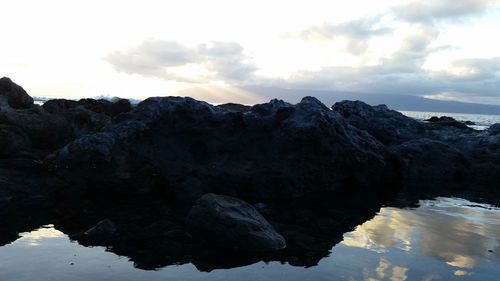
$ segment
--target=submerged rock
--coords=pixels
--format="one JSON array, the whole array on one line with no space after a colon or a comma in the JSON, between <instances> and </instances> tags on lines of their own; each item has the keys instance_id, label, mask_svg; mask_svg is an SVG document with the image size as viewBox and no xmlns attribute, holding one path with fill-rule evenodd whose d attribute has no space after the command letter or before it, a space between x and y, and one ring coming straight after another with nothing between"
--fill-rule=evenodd
<instances>
[{"instance_id":1,"label":"submerged rock","mask_svg":"<svg viewBox=\"0 0 500 281\"><path fill-rule=\"evenodd\" d=\"M267 221L253 206L239 199L233 197L211 194L206 194L197 201L190 211L186 219L186 229L187 233L195 238L207 243L224 248L245 251L274 251L282 249L286 247L286 241Z\"/></svg>"}]
</instances>

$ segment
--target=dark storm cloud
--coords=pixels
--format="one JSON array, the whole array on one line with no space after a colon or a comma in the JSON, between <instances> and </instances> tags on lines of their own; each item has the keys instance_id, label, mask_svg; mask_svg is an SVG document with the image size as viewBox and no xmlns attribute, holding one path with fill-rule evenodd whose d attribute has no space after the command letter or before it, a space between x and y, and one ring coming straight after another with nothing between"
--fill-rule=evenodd
<instances>
[{"instance_id":1,"label":"dark storm cloud","mask_svg":"<svg viewBox=\"0 0 500 281\"><path fill-rule=\"evenodd\" d=\"M221 80L234 83L248 79L257 68L252 64L250 60L243 52L243 47L237 43L227 42L213 42L190 48L173 41L167 41L150 39L133 48L114 52L108 55L105 59L115 67L117 71L133 74L156 77L168 80L172 80L184 82L206 82L210 80ZM175 68L185 66L191 64L203 67L211 73L204 77L189 77L180 75L176 73Z\"/></svg>"}]
</instances>

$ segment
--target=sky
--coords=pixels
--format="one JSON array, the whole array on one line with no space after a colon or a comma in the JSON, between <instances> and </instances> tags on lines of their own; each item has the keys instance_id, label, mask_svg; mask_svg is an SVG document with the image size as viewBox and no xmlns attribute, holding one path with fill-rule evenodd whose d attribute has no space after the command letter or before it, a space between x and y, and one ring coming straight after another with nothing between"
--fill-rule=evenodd
<instances>
[{"instance_id":1,"label":"sky","mask_svg":"<svg viewBox=\"0 0 500 281\"><path fill-rule=\"evenodd\" d=\"M2 0L0 55L0 76L6 76L22 86L33 96L75 98L105 96L116 96L141 99L149 96L188 95L211 102L236 102L250 104L273 99L272 92L261 93L249 91L247 86L259 86L272 88L412 95L436 99L483 103L500 105L500 0L419 0L282 1L192 0L174 1L162 0L118 1Z\"/></svg>"}]
</instances>

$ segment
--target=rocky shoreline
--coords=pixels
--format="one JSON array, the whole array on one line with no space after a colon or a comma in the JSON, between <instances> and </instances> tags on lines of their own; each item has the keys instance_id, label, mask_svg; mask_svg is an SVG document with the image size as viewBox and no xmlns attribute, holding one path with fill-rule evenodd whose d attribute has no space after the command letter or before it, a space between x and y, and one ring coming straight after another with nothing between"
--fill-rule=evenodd
<instances>
[{"instance_id":1,"label":"rocky shoreline","mask_svg":"<svg viewBox=\"0 0 500 281\"><path fill-rule=\"evenodd\" d=\"M500 123L484 131L477 131L458 121L447 118L436 118L427 122L419 122L383 105L371 106L359 101L341 101L329 108L314 98L306 97L296 105L277 100L253 106L226 104L216 106L189 98L172 97L150 98L133 107L128 100L118 99L112 101L87 99L77 101L58 99L35 105L32 98L18 85L5 77L0 80L0 215L7 228L0 236L0 245L14 241L19 233L50 223L84 245L105 245L113 252L128 256L141 268L152 269L171 264L192 262L201 270L236 266L262 260L276 260L302 266L314 266L341 238L341 234L372 216L382 204L401 201L401 195L474 194L498 204L500 173Z\"/></svg>"}]
</instances>

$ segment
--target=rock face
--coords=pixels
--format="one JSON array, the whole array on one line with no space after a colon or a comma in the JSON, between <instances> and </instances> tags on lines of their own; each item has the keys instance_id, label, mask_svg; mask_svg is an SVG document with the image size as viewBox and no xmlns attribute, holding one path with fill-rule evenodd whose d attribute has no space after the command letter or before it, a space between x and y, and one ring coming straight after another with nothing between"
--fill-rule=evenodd
<instances>
[{"instance_id":1,"label":"rock face","mask_svg":"<svg viewBox=\"0 0 500 281\"><path fill-rule=\"evenodd\" d=\"M466 125L475 125L469 121L463 122L458 121L451 117L446 116L436 117L438 116L434 116L424 121L443 126L449 126L461 129L468 129L470 128Z\"/></svg>"},{"instance_id":2,"label":"rock face","mask_svg":"<svg viewBox=\"0 0 500 281\"><path fill-rule=\"evenodd\" d=\"M20 129L16 127L12 126L4 125L0 125L0 157L4 157L19 154L30 149L31 147L31 143L27 135Z\"/></svg>"},{"instance_id":3,"label":"rock face","mask_svg":"<svg viewBox=\"0 0 500 281\"><path fill-rule=\"evenodd\" d=\"M466 174L470 169L470 164L465 155L452 146L442 142L425 138L420 138L403 143L392 148L395 153L403 159L405 175L404 176L406 182L440 182L444 181L453 182L458 182L463 179Z\"/></svg>"},{"instance_id":4,"label":"rock face","mask_svg":"<svg viewBox=\"0 0 500 281\"><path fill-rule=\"evenodd\" d=\"M202 241L224 248L236 250L251 251L273 251L282 249L286 247L286 241L266 220L253 206L243 201L233 197L211 194L206 194L199 199L191 209L186 219L186 230L188 234Z\"/></svg>"},{"instance_id":5,"label":"rock face","mask_svg":"<svg viewBox=\"0 0 500 281\"><path fill-rule=\"evenodd\" d=\"M124 99L117 99L112 102L104 100L84 99L77 101L58 99L48 101L42 106L34 105L33 100L22 87L14 83L8 78L3 77L0 81L0 124L11 126L28 136L29 141L31 148L47 151L51 151L60 148L74 139L83 135L99 131L111 122L112 118L131 109L131 105L129 101Z\"/></svg>"},{"instance_id":6,"label":"rock face","mask_svg":"<svg viewBox=\"0 0 500 281\"><path fill-rule=\"evenodd\" d=\"M345 186L349 188L369 188L378 183L386 183L394 180L394 157L381 143L367 133L347 124L341 115L329 109L314 98L305 98L296 106L277 100L254 106L247 112L237 112L214 106L189 98L167 97L146 99L131 111L117 117L99 133L84 136L70 143L54 155L52 163L57 169L61 176L71 181L78 179L74 186L122 187L126 190L158 190L174 194L177 200L184 201L188 205L205 193L211 192L235 196L249 200L265 200L281 198L294 198L310 192L335 189ZM104 178L95 173L96 169L108 175Z\"/></svg>"},{"instance_id":7,"label":"rock face","mask_svg":"<svg viewBox=\"0 0 500 281\"><path fill-rule=\"evenodd\" d=\"M500 123L496 123L489 127L488 132L492 135L496 135L500 134Z\"/></svg>"},{"instance_id":8,"label":"rock face","mask_svg":"<svg viewBox=\"0 0 500 281\"><path fill-rule=\"evenodd\" d=\"M0 78L0 96L6 97L9 105L13 108L18 109L24 109L32 107L34 102L33 98L27 94L27 93L23 88L16 84L12 82L12 80L6 77Z\"/></svg>"},{"instance_id":9,"label":"rock face","mask_svg":"<svg viewBox=\"0 0 500 281\"><path fill-rule=\"evenodd\" d=\"M0 124L3 124L17 127L27 134L34 148L51 150L59 148L69 141L71 141L71 134L70 125L68 121L62 117L50 114L37 105L28 109L14 109L0 97Z\"/></svg>"},{"instance_id":10,"label":"rock face","mask_svg":"<svg viewBox=\"0 0 500 281\"><path fill-rule=\"evenodd\" d=\"M345 118L348 123L361 130L364 130L386 145L399 144L425 134L425 129L423 125L417 121L406 116L396 111L388 109L385 105L372 106L360 101L343 101L333 104L332 110L340 113Z\"/></svg>"}]
</instances>

